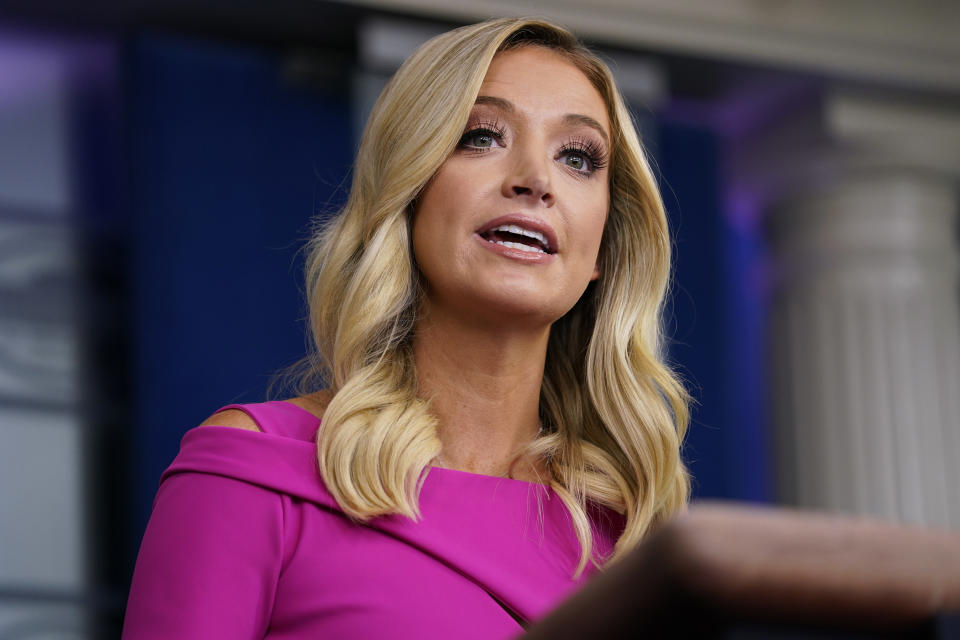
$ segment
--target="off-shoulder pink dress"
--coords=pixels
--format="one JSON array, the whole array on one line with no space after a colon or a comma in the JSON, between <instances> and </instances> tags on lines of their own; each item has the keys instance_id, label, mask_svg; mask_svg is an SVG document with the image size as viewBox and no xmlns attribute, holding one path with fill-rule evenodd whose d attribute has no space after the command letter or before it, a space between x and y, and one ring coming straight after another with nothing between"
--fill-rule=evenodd
<instances>
[{"instance_id":1,"label":"off-shoulder pink dress","mask_svg":"<svg viewBox=\"0 0 960 640\"><path fill-rule=\"evenodd\" d=\"M449 638L490 640L520 635L523 624L544 615L588 577L571 578L578 560L578 547L567 510L552 490L536 484L431 467L420 494L421 521L398 516L381 517L367 524L354 523L344 515L318 475L314 439L320 420L294 404L279 402L224 407L244 410L263 432L215 426L195 427L184 436L179 454L163 475L137 561L123 631L124 639L192 639ZM619 530L617 516L596 510L594 535L600 554L608 553Z\"/></svg>"}]
</instances>

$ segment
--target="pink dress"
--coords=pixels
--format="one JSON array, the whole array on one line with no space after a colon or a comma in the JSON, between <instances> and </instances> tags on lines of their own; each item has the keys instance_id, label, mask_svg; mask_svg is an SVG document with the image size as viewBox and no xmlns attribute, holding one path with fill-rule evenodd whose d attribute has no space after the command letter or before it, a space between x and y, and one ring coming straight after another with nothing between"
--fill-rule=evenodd
<instances>
[{"instance_id":1,"label":"pink dress","mask_svg":"<svg viewBox=\"0 0 960 640\"><path fill-rule=\"evenodd\" d=\"M522 625L545 614L587 578L572 579L579 552L570 519L560 499L548 488L532 483L431 467L420 496L421 522L398 516L383 517L361 525L346 518L318 475L314 439L320 419L288 402L225 406L246 412L259 425L263 433L219 426L196 427L184 435L179 455L164 473L138 557L123 630L124 639L196 639L419 638L508 638L522 633ZM596 513L594 537L600 553L608 553L622 523L615 515Z\"/></svg>"}]
</instances>

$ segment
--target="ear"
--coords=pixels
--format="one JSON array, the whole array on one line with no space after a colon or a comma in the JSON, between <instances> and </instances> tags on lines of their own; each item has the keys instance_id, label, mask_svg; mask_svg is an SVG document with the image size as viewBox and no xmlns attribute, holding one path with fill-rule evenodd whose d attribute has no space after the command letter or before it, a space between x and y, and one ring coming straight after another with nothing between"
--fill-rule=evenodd
<instances>
[{"instance_id":1,"label":"ear","mask_svg":"<svg viewBox=\"0 0 960 640\"><path fill-rule=\"evenodd\" d=\"M595 265L595 267L590 279L592 281L597 281L600 277L602 272L600 263L599 258Z\"/></svg>"}]
</instances>

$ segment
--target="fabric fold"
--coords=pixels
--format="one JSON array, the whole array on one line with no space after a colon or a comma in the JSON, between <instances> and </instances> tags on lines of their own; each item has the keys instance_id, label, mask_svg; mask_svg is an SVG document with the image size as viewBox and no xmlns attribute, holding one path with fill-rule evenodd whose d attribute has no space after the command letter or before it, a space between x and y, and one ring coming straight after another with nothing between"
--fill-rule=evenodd
<instances>
[{"instance_id":1,"label":"fabric fold","mask_svg":"<svg viewBox=\"0 0 960 640\"><path fill-rule=\"evenodd\" d=\"M278 533L267 532L270 540L282 540L283 549L270 548L262 557L210 557L202 560L211 566L173 567L163 573L190 581L190 571L214 571L238 563L258 562L256 575L278 574L269 638L357 635L368 637L508 637L522 631L518 622L533 621L548 612L594 572L592 566L578 579L572 577L579 558L579 547L569 514L556 493L543 485L440 468L429 468L420 493L421 520L415 521L403 516L385 516L361 523L349 519L328 491L318 471L314 439L321 420L290 402L273 402L254 405L231 405L253 417L261 432L222 426L200 426L184 434L179 454L163 475L158 499L166 499L158 518L177 512L178 522L150 520L156 531L172 531L206 500L220 514L220 497L231 497L230 505L245 503L231 494L256 496L259 512L230 509L253 532L263 517L282 528ZM601 518L594 536L599 554L609 553L613 541ZM184 507L169 502L173 496L188 496L191 485L207 491ZM144 592L150 592L149 578L139 573L134 578ZM233 524L217 515L217 525L230 531ZM221 478L214 485L202 480L207 477ZM177 484L176 495L163 488Z\"/></svg>"}]
</instances>

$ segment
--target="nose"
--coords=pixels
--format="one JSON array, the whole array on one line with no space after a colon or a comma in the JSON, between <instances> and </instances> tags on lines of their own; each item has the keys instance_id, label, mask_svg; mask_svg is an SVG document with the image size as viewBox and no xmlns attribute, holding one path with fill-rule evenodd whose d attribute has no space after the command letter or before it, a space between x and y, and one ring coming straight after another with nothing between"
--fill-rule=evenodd
<instances>
[{"instance_id":1,"label":"nose","mask_svg":"<svg viewBox=\"0 0 960 640\"><path fill-rule=\"evenodd\" d=\"M515 159L503 182L502 191L504 197L529 199L533 203L541 204L548 207L553 206L555 199L551 182L547 156L542 150L538 153L535 149L518 149L519 145L515 145L513 151Z\"/></svg>"}]
</instances>

